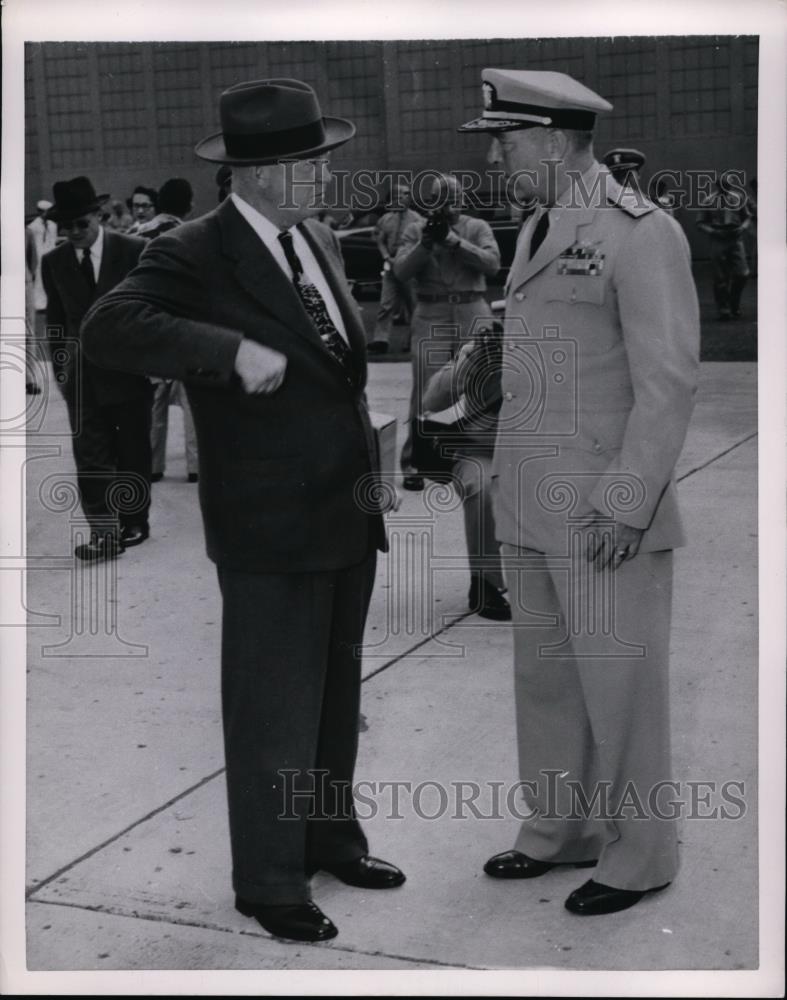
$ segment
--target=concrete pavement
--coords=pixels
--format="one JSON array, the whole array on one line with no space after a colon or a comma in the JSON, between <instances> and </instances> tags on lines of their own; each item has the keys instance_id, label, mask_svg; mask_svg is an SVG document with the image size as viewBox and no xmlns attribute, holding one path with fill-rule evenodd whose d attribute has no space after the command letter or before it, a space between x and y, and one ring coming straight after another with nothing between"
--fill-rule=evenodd
<instances>
[{"instance_id":1,"label":"concrete pavement","mask_svg":"<svg viewBox=\"0 0 787 1000\"><path fill-rule=\"evenodd\" d=\"M514 818L473 818L457 799L460 781L507 788L516 781L510 627L467 615L461 514L449 489L406 495L400 511L388 518L393 551L381 559L366 637L364 699L358 779L410 783L394 819L390 799L373 801L365 824L373 852L400 864L409 874L405 887L388 893L361 892L321 874L314 882L315 899L340 927L340 937L322 946L275 942L232 908L220 724L218 659L220 612L215 572L205 556L195 487L186 483L179 410L172 409L167 478L154 488L151 540L99 572L75 577L69 557L79 514L52 502L51 476L73 471L68 440L51 436L65 427L65 409L54 395L28 451L28 606L31 616L28 659L28 965L31 970L198 969L753 969L757 964L756 365L705 363L697 407L679 469L690 546L677 553L672 654L675 777L683 781L743 782L744 816L735 820L686 819L682 828L683 872L672 888L625 913L587 921L565 912L562 900L590 873L558 870L530 883L500 883L482 875L486 857L512 845L517 827ZM373 409L396 415L402 431L409 385L407 364L371 365L369 396ZM441 803L438 785L450 790L449 802Z\"/></svg>"}]
</instances>

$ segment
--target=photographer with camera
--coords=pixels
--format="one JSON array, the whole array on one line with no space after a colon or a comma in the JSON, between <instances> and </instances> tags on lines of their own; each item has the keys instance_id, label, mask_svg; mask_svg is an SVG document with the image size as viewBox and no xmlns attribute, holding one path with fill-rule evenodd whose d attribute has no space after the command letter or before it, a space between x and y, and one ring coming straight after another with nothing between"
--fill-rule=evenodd
<instances>
[{"instance_id":1,"label":"photographer with camera","mask_svg":"<svg viewBox=\"0 0 787 1000\"><path fill-rule=\"evenodd\" d=\"M484 295L487 277L493 277L500 268L500 251L490 226L485 221L463 214L461 192L455 178L445 174L436 178L432 191L435 207L427 219L412 223L405 231L393 267L396 278L402 282L414 279L417 299L411 323L411 352L413 379L408 420L408 434L401 455L404 489L415 490L423 489L423 481L412 461L412 420L423 413L422 398L428 381L440 366L430 358L430 340L439 332L441 345L448 339L451 344L451 356L455 355L464 341L470 336L474 321L481 317L491 319L492 313Z\"/></svg>"}]
</instances>

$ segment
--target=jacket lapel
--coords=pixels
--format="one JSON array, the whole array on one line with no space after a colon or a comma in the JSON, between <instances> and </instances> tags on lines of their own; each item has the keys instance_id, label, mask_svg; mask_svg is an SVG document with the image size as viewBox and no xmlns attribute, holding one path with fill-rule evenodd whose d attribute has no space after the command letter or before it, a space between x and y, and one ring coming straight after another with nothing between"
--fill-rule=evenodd
<instances>
[{"instance_id":1,"label":"jacket lapel","mask_svg":"<svg viewBox=\"0 0 787 1000\"><path fill-rule=\"evenodd\" d=\"M236 276L241 285L255 298L262 308L285 326L303 336L324 352L324 347L305 310L292 283L256 234L235 208L230 199L226 199L216 211L222 233L223 251L228 257L236 261Z\"/></svg>"}]
</instances>

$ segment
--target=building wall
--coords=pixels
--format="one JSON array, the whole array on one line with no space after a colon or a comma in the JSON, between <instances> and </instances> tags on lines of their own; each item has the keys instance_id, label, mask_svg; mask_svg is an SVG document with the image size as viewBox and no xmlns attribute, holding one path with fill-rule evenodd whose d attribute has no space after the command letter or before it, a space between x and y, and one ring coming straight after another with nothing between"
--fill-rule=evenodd
<instances>
[{"instance_id":1,"label":"building wall","mask_svg":"<svg viewBox=\"0 0 787 1000\"><path fill-rule=\"evenodd\" d=\"M215 204L214 167L197 159L192 148L204 135L219 130L217 94L238 81L288 75L310 82L319 93L324 113L348 117L357 124L357 138L334 153L332 163L337 169L484 169L487 143L482 137L456 133L456 125L479 112L481 70L488 65L560 70L576 77L614 103L613 113L600 119L596 148L598 154L615 145L635 145L649 158L644 177L659 169L720 170L734 168L756 176L757 82L758 41L755 36L609 38L237 43L29 43L26 48L26 205L29 212L38 198L50 195L53 181L86 173L100 190L125 199L137 183L157 187L170 176L186 176L195 188L197 213Z\"/></svg>"}]
</instances>

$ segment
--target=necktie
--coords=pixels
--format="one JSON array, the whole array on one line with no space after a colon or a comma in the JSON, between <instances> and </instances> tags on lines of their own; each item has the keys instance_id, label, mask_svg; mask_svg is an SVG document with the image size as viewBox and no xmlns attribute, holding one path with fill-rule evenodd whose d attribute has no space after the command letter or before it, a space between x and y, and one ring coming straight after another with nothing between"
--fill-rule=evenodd
<instances>
[{"instance_id":1,"label":"necktie","mask_svg":"<svg viewBox=\"0 0 787 1000\"><path fill-rule=\"evenodd\" d=\"M85 277L91 291L95 289L96 285L95 276L91 256L90 248L84 248L82 252L82 257L80 263L80 269Z\"/></svg>"},{"instance_id":2,"label":"necktie","mask_svg":"<svg viewBox=\"0 0 787 1000\"><path fill-rule=\"evenodd\" d=\"M303 275L303 266L294 248L292 234L287 230L283 230L278 237L292 273L294 286L327 351L342 368L349 384L355 388L357 381L357 373L351 350L331 319L324 300L316 286L306 280Z\"/></svg>"},{"instance_id":3,"label":"necktie","mask_svg":"<svg viewBox=\"0 0 787 1000\"><path fill-rule=\"evenodd\" d=\"M532 234L529 252L529 258L532 259L545 237L549 228L549 210L543 212L538 221Z\"/></svg>"}]
</instances>

